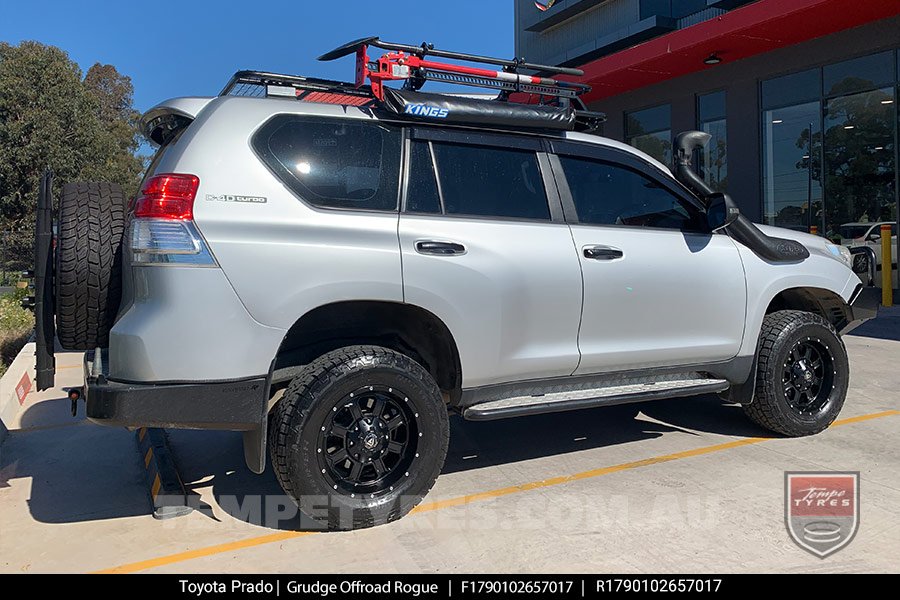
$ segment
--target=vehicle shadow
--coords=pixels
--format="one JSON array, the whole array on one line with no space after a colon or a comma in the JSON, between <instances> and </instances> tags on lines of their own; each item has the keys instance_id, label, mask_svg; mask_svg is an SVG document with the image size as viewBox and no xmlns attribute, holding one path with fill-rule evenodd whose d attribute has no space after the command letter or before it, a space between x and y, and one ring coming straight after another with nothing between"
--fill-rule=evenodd
<instances>
[{"instance_id":1,"label":"vehicle shadow","mask_svg":"<svg viewBox=\"0 0 900 600\"><path fill-rule=\"evenodd\" d=\"M874 319L865 322L850 332L850 335L857 336L896 341L900 341L900 306L886 308L881 306L879 309L878 316Z\"/></svg>"},{"instance_id":2,"label":"vehicle shadow","mask_svg":"<svg viewBox=\"0 0 900 600\"><path fill-rule=\"evenodd\" d=\"M751 437L770 438L778 436L754 423L743 413L741 406L727 403L715 396L699 396L683 399L654 401L640 405L642 413L651 418L661 421L674 428L685 429L697 432L739 437Z\"/></svg>"},{"instance_id":3,"label":"vehicle shadow","mask_svg":"<svg viewBox=\"0 0 900 600\"><path fill-rule=\"evenodd\" d=\"M451 419L451 439L443 474L448 474L657 438L665 433L678 431L699 436L703 432L722 435L758 437L770 435L749 421L738 406L728 405L714 395L693 397L488 422L471 422L454 415ZM194 493L209 487L218 508L204 511L212 518L219 511L234 518L270 528L292 530L315 530L321 526L295 513L269 466L263 474L253 474L244 466L241 435L229 432L193 431L170 431L169 440L186 488ZM642 412L651 419L636 417Z\"/></svg>"},{"instance_id":4,"label":"vehicle shadow","mask_svg":"<svg viewBox=\"0 0 900 600\"><path fill-rule=\"evenodd\" d=\"M122 429L97 426L82 419L72 419L67 398L42 401L27 408L20 418L21 428L12 429L0 452L0 489L6 488L3 509L7 518L13 518L26 502L28 512L35 521L47 524L75 523L116 519L150 514L151 508L145 473L132 432Z\"/></svg>"},{"instance_id":5,"label":"vehicle shadow","mask_svg":"<svg viewBox=\"0 0 900 600\"><path fill-rule=\"evenodd\" d=\"M48 400L43 400L28 407L26 411L20 416L19 427L24 430L74 424L79 421L85 421L83 403L79 407L78 415L74 418L71 414L71 400L65 397Z\"/></svg>"}]
</instances>

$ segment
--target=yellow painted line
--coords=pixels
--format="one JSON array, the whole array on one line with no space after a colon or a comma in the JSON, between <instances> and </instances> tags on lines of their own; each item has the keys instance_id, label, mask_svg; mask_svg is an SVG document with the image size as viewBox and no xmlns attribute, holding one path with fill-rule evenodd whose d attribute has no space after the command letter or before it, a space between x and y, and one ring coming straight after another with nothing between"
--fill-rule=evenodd
<instances>
[{"instance_id":1,"label":"yellow painted line","mask_svg":"<svg viewBox=\"0 0 900 600\"><path fill-rule=\"evenodd\" d=\"M516 493L561 485L567 483L601 476L642 467L698 456L749 445L760 443L773 438L749 438L645 459L591 470L569 475L552 478L488 491L417 506L411 513L417 513L428 512L500 497Z\"/></svg>"},{"instance_id":2,"label":"yellow painted line","mask_svg":"<svg viewBox=\"0 0 900 600\"><path fill-rule=\"evenodd\" d=\"M155 477L151 490L151 495L154 501L156 498L161 485L159 474L158 473Z\"/></svg>"},{"instance_id":3,"label":"yellow painted line","mask_svg":"<svg viewBox=\"0 0 900 600\"><path fill-rule=\"evenodd\" d=\"M738 440L694 449L591 470L569 475L517 485L417 506L410 514L434 511L500 497L516 493L555 486L576 481L593 478L614 473L713 453L781 438L760 438L756 437ZM832 427L845 425L893 415L900 415L900 411L895 410L849 418L833 422Z\"/></svg>"},{"instance_id":4,"label":"yellow painted line","mask_svg":"<svg viewBox=\"0 0 900 600\"><path fill-rule=\"evenodd\" d=\"M152 447L149 447L144 459L145 467L145 469L148 468L150 462L153 456Z\"/></svg>"},{"instance_id":5,"label":"yellow painted line","mask_svg":"<svg viewBox=\"0 0 900 600\"><path fill-rule=\"evenodd\" d=\"M143 441L144 438L146 434L146 428L140 428L138 431L138 435L139 441Z\"/></svg>"},{"instance_id":6,"label":"yellow painted line","mask_svg":"<svg viewBox=\"0 0 900 600\"><path fill-rule=\"evenodd\" d=\"M419 514L496 498L516 493L549 487L619 472L698 456L784 438L757 438L737 440L620 464L553 478L420 505L412 510L410 514ZM100 571L95 573L131 573L190 560L312 535L318 532L296 531L286 531L197 549L126 564ZM882 412L852 417L835 421L831 427L847 425L900 414L900 410L889 410ZM159 480L157 475L155 486Z\"/></svg>"},{"instance_id":7,"label":"yellow painted line","mask_svg":"<svg viewBox=\"0 0 900 600\"><path fill-rule=\"evenodd\" d=\"M315 532L307 532L287 531L236 541L179 553L115 567L111 569L95 572L101 574L117 574L130 573L212 555L231 552L243 549L315 534Z\"/></svg>"},{"instance_id":8,"label":"yellow painted line","mask_svg":"<svg viewBox=\"0 0 900 600\"><path fill-rule=\"evenodd\" d=\"M886 411L842 419L834 422L831 427L857 423L889 416L893 416L900 415L900 410L888 410Z\"/></svg>"}]
</instances>

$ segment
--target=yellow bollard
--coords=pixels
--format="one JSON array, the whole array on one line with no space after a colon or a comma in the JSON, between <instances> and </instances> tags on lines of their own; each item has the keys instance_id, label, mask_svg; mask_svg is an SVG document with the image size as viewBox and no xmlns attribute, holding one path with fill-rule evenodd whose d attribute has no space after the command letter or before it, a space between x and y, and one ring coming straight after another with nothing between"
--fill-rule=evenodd
<instances>
[{"instance_id":1,"label":"yellow bollard","mask_svg":"<svg viewBox=\"0 0 900 600\"><path fill-rule=\"evenodd\" d=\"M891 246L892 240L890 224L883 224L880 228L881 233L882 251L882 306L887 307L892 306L893 287L892 266L892 251Z\"/></svg>"}]
</instances>

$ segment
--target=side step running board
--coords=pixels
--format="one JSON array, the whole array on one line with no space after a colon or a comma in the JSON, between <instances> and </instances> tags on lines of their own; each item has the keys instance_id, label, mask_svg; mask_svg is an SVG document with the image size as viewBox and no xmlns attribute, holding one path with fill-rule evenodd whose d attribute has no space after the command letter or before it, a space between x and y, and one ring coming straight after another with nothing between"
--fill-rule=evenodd
<instances>
[{"instance_id":1,"label":"side step running board","mask_svg":"<svg viewBox=\"0 0 900 600\"><path fill-rule=\"evenodd\" d=\"M550 393L539 395L510 397L481 403L466 408L462 414L466 420L483 421L604 406L720 392L729 388L729 382L721 379L701 379L695 378L641 383Z\"/></svg>"}]
</instances>

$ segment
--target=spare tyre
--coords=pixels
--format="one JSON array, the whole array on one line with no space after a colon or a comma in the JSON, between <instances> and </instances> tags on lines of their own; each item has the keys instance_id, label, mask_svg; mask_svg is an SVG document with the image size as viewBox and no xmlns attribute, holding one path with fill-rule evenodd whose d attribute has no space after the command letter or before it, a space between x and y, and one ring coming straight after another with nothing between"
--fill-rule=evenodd
<instances>
[{"instance_id":1,"label":"spare tyre","mask_svg":"<svg viewBox=\"0 0 900 600\"><path fill-rule=\"evenodd\" d=\"M81 351L108 346L109 332L118 311L121 297L121 247L125 224L126 202L123 190L117 184L97 182L65 183L60 197L56 249L56 331L61 346L68 350Z\"/></svg>"}]
</instances>

